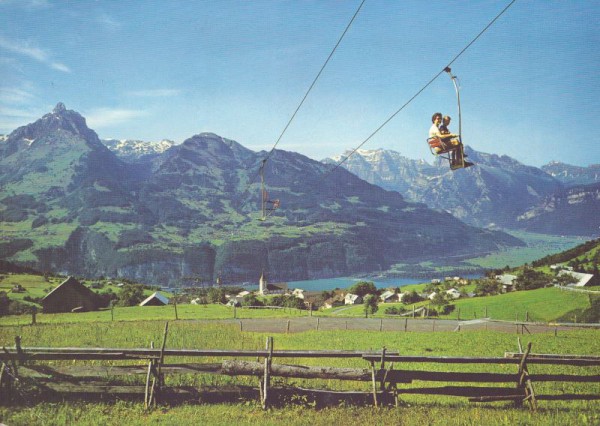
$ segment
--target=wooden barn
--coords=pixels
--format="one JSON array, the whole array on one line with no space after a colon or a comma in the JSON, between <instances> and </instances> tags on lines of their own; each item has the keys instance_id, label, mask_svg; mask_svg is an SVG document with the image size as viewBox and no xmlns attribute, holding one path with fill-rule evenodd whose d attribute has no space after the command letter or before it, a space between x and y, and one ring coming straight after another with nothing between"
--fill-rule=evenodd
<instances>
[{"instance_id":1,"label":"wooden barn","mask_svg":"<svg viewBox=\"0 0 600 426\"><path fill-rule=\"evenodd\" d=\"M69 277L44 297L41 301L44 313L55 313L89 311L96 310L103 306L102 298L82 284L76 278Z\"/></svg>"},{"instance_id":2,"label":"wooden barn","mask_svg":"<svg viewBox=\"0 0 600 426\"><path fill-rule=\"evenodd\" d=\"M157 292L155 292L139 304L139 306L161 306L168 305L169 303L169 299L163 295Z\"/></svg>"}]
</instances>

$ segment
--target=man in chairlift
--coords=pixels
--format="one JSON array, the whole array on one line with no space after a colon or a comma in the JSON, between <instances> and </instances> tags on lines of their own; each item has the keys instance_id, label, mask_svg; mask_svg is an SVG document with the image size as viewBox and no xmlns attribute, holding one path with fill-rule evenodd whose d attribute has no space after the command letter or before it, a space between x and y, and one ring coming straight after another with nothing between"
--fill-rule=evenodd
<instances>
[{"instance_id":1,"label":"man in chairlift","mask_svg":"<svg viewBox=\"0 0 600 426\"><path fill-rule=\"evenodd\" d=\"M452 145L458 145L458 135L450 133L447 128L447 124L443 124L443 115L439 112L435 112L432 117L432 125L429 131L429 138L439 138L443 142L444 146L442 147L436 148L436 152L440 152L447 149ZM447 115L446 118L451 119Z\"/></svg>"},{"instance_id":2,"label":"man in chairlift","mask_svg":"<svg viewBox=\"0 0 600 426\"><path fill-rule=\"evenodd\" d=\"M451 120L449 116L442 117L441 113L437 112L432 115L432 121L433 123L429 131L429 138L439 138L442 143L442 147L435 147L435 152L438 153L451 149L451 167L453 168L460 167L464 160L463 158L458 158L462 155L464 155L462 149L452 149L454 147L461 145L459 135L451 133L448 129L448 126ZM463 167L468 167L474 164L465 161Z\"/></svg>"}]
</instances>

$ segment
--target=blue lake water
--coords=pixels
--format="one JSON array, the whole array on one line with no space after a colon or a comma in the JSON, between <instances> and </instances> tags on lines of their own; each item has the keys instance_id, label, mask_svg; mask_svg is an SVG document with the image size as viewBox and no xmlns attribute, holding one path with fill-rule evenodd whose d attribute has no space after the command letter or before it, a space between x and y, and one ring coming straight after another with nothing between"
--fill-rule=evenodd
<instances>
[{"instance_id":1,"label":"blue lake water","mask_svg":"<svg viewBox=\"0 0 600 426\"><path fill-rule=\"evenodd\" d=\"M286 282L290 290L298 288L308 291L317 291L332 290L336 288L345 289L360 281L364 281L373 282L377 288L400 287L413 284L428 283L431 279L423 278L366 278L340 277L339 278L317 279L313 280L293 281ZM481 275L463 275L464 278L472 279L481 277ZM251 285L246 289L251 290L258 289L258 285Z\"/></svg>"},{"instance_id":2,"label":"blue lake water","mask_svg":"<svg viewBox=\"0 0 600 426\"><path fill-rule=\"evenodd\" d=\"M288 289L300 288L309 291L315 291L332 290L336 288L345 289L360 281L366 281L373 282L377 288L398 287L414 284L429 282L429 280L422 278L357 278L346 277L342 278L321 279L301 281L292 281L288 282Z\"/></svg>"}]
</instances>

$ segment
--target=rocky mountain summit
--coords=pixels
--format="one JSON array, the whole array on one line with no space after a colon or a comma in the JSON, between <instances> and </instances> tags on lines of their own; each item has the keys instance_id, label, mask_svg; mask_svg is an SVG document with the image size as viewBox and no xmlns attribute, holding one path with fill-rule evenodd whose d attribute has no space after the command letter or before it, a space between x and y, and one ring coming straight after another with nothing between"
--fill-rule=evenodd
<instances>
[{"instance_id":1,"label":"rocky mountain summit","mask_svg":"<svg viewBox=\"0 0 600 426\"><path fill-rule=\"evenodd\" d=\"M584 185L600 182L600 164L593 164L587 167L575 166L556 161L543 165L541 169L567 186Z\"/></svg>"},{"instance_id":2,"label":"rocky mountain summit","mask_svg":"<svg viewBox=\"0 0 600 426\"><path fill-rule=\"evenodd\" d=\"M155 158L176 144L173 141L166 139L160 141L152 142L137 140L129 140L103 139L102 143L106 146L120 158L125 161L130 162L146 161L146 160Z\"/></svg>"}]
</instances>

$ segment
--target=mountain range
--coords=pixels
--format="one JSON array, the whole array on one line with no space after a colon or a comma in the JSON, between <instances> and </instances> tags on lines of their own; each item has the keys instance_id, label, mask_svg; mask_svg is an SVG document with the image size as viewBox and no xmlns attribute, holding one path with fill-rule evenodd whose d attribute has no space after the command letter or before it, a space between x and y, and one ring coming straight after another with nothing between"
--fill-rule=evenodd
<instances>
[{"instance_id":1,"label":"mountain range","mask_svg":"<svg viewBox=\"0 0 600 426\"><path fill-rule=\"evenodd\" d=\"M573 235L593 236L598 234L600 222L599 174L600 166L594 165L585 168L554 162L541 168L525 165L510 157L479 152L467 146L465 152L476 166L464 170L450 171L446 162L436 158L432 165L422 160L409 159L394 151L384 150L359 150L342 164L348 170L369 182L391 191L397 191L409 201L424 203L432 208L447 211L468 224L492 229L497 228L516 229L560 235L566 234ZM341 156L324 160L325 164L337 163L350 153L346 152Z\"/></svg>"},{"instance_id":2,"label":"mountain range","mask_svg":"<svg viewBox=\"0 0 600 426\"><path fill-rule=\"evenodd\" d=\"M213 282L219 276L223 282L256 281L263 271L272 280L296 280L340 276L385 270L395 263L466 256L485 253L524 243L508 234L469 226L446 212L431 209L422 203L407 202L397 191L388 191L367 182L341 168L333 170L327 165L296 153L278 150L269 153L252 151L234 141L209 133L196 134L179 145L164 144L164 149L124 150L140 142L103 144L81 115L59 103L53 111L31 124L18 128L0 143L0 225L3 231L0 243L0 258L39 270L92 277L123 277L156 284L175 285L187 280ZM265 218L261 217L261 177L265 180L269 200L279 200L281 207Z\"/></svg>"}]
</instances>

